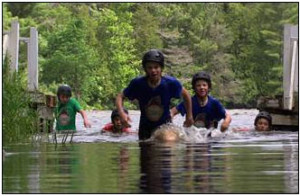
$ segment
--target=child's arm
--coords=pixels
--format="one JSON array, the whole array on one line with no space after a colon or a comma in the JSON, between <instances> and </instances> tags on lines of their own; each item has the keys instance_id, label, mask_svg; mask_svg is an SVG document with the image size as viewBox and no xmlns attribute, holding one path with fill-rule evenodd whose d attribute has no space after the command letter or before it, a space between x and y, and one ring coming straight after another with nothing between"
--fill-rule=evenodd
<instances>
[{"instance_id":1,"label":"child's arm","mask_svg":"<svg viewBox=\"0 0 300 196\"><path fill-rule=\"evenodd\" d=\"M234 132L242 132L251 131L251 129L247 127L233 127L231 130Z\"/></svg>"},{"instance_id":2,"label":"child's arm","mask_svg":"<svg viewBox=\"0 0 300 196\"><path fill-rule=\"evenodd\" d=\"M137 132L132 130L131 128L124 128L124 131L123 132L127 134L136 134Z\"/></svg>"},{"instance_id":3,"label":"child's arm","mask_svg":"<svg viewBox=\"0 0 300 196\"><path fill-rule=\"evenodd\" d=\"M112 132L113 127L112 123L109 123L105 125L104 126L101 130L100 133L111 132Z\"/></svg>"},{"instance_id":4,"label":"child's arm","mask_svg":"<svg viewBox=\"0 0 300 196\"><path fill-rule=\"evenodd\" d=\"M186 119L184 123L185 126L188 127L192 126L194 123L192 112L192 102L191 97L188 92L184 87L182 90L182 95L184 100L184 104L186 109Z\"/></svg>"},{"instance_id":5,"label":"child's arm","mask_svg":"<svg viewBox=\"0 0 300 196\"><path fill-rule=\"evenodd\" d=\"M228 129L229 126L231 122L231 117L229 113L227 112L226 111L226 116L224 120L221 125L221 132L223 132Z\"/></svg>"},{"instance_id":6,"label":"child's arm","mask_svg":"<svg viewBox=\"0 0 300 196\"><path fill-rule=\"evenodd\" d=\"M170 111L171 118L173 119L179 112L176 107L177 106L173 107Z\"/></svg>"},{"instance_id":7,"label":"child's arm","mask_svg":"<svg viewBox=\"0 0 300 196\"><path fill-rule=\"evenodd\" d=\"M84 121L84 125L86 128L90 128L91 126L90 122L88 120L86 113L85 114L84 110L80 110L79 112L81 115Z\"/></svg>"}]
</instances>

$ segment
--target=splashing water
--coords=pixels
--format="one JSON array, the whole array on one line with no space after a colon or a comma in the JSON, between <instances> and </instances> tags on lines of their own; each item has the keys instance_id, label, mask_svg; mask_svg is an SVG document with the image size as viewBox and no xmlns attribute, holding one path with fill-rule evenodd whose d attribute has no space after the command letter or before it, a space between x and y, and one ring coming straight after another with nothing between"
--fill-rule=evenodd
<instances>
[{"instance_id":1,"label":"splashing water","mask_svg":"<svg viewBox=\"0 0 300 196\"><path fill-rule=\"evenodd\" d=\"M221 138L225 136L226 135L219 130L211 128L211 129L202 128L198 128L194 126L192 126L188 128L187 127L183 127L184 132L188 135L187 140L189 142L201 143L205 143L209 141L210 139L215 138Z\"/></svg>"},{"instance_id":2,"label":"splashing water","mask_svg":"<svg viewBox=\"0 0 300 196\"><path fill-rule=\"evenodd\" d=\"M181 127L171 123L160 126L158 129L157 129L150 139L150 141L152 140L165 141L173 140L175 134L178 139L175 140L178 141L194 143L204 143L208 142L211 138L220 138L224 137L225 134L220 131L216 129L214 129L198 128L194 126L190 127Z\"/></svg>"}]
</instances>

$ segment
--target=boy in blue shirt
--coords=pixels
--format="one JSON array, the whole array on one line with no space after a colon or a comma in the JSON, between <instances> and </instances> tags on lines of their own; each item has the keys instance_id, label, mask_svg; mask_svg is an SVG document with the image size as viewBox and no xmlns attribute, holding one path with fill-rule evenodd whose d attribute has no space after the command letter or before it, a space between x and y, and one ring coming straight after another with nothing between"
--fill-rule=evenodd
<instances>
[{"instance_id":1,"label":"boy in blue shirt","mask_svg":"<svg viewBox=\"0 0 300 196\"><path fill-rule=\"evenodd\" d=\"M185 107L187 108L187 113L184 125L188 127L193 124L191 98L188 92L176 78L168 76L162 76L162 71L164 67L164 57L163 53L156 49L152 49L143 56L142 64L146 74L147 75L135 78L131 81L127 88L124 89L122 93L118 94L116 98L116 105L122 119L125 123L129 124L131 120L127 114L123 110L123 101L126 96L130 100L138 99L141 114L139 126L139 139L142 140L150 138L155 129L161 125L166 123L171 122L170 109L170 102L173 97L178 99L182 96L184 100Z\"/></svg>"},{"instance_id":2,"label":"boy in blue shirt","mask_svg":"<svg viewBox=\"0 0 300 196\"><path fill-rule=\"evenodd\" d=\"M221 119L225 119L221 125L221 131L223 132L228 128L231 121L231 116L226 112L224 108L218 100L209 95L209 91L211 90L211 79L209 74L204 71L197 73L193 76L192 81L192 86L195 94L192 98L192 110L195 127L204 127L208 129L213 127L217 128L217 124ZM181 113L182 116L186 114L186 110L184 105L181 102L179 105L171 109L171 113L172 119L176 114Z\"/></svg>"}]
</instances>

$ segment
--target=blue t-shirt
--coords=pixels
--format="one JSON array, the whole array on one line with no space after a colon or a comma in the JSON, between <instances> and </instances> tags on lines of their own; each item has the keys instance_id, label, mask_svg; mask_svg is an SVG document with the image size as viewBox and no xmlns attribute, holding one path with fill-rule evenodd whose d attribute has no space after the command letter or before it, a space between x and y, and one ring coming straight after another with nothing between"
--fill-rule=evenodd
<instances>
[{"instance_id":1,"label":"blue t-shirt","mask_svg":"<svg viewBox=\"0 0 300 196\"><path fill-rule=\"evenodd\" d=\"M162 76L160 84L156 88L152 88L148 85L146 76L141 76L143 77L138 77L132 80L128 86L123 92L124 96L131 100L137 99L139 101L139 105L141 112L140 125L142 123L146 124L150 124L153 126L158 126L167 122L170 118L170 102L171 98L180 98L182 91L182 86L180 82L176 78L169 76Z\"/></svg>"},{"instance_id":2,"label":"blue t-shirt","mask_svg":"<svg viewBox=\"0 0 300 196\"><path fill-rule=\"evenodd\" d=\"M195 94L192 98L192 108L193 118L195 122L194 126L199 127L204 127L209 128L214 126L214 122L217 122L226 117L226 113L224 108L219 101L211 96L208 96L208 100L207 104L203 107L201 107L199 103L196 95ZM176 106L176 108L181 114L183 117L186 113L186 110L183 102L180 103L180 104Z\"/></svg>"}]
</instances>

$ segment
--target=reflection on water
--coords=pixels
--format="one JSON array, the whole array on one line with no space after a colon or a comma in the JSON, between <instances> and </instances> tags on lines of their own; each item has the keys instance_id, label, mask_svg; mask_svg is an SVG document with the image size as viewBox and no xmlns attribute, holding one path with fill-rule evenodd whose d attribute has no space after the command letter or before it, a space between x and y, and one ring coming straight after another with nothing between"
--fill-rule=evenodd
<instances>
[{"instance_id":1,"label":"reflection on water","mask_svg":"<svg viewBox=\"0 0 300 196\"><path fill-rule=\"evenodd\" d=\"M170 193L171 174L170 173L170 159L165 160L164 162L165 157L170 157L170 152L167 151L164 156L161 155L164 153L160 151L156 148L155 148L153 144L145 144L141 143L140 148L140 165L141 167L140 188L142 191L142 193Z\"/></svg>"},{"instance_id":2,"label":"reflection on water","mask_svg":"<svg viewBox=\"0 0 300 196\"><path fill-rule=\"evenodd\" d=\"M3 193L298 193L298 132L272 132L264 134L250 133L233 133L229 131L224 135L199 142L162 143L148 142L138 142L136 134L123 137L113 137L100 135L97 130L100 126L99 116L104 115L95 113L89 114L96 118L91 121L96 123L93 130L80 130L74 138L75 144L57 145L50 143L20 144L3 147L8 152L3 162ZM246 111L236 111L235 119L246 120L246 116L255 117L256 112ZM241 125L241 121L234 121L234 125ZM106 112L108 120L111 112Z\"/></svg>"},{"instance_id":3,"label":"reflection on water","mask_svg":"<svg viewBox=\"0 0 300 196\"><path fill-rule=\"evenodd\" d=\"M225 191L221 189L218 191L218 182L222 182L224 179L224 173L226 165L222 164L218 165L219 164L214 165L213 162L224 163L225 156L218 156L214 157L210 156L211 148L211 144L186 144L178 146L175 144L140 143L140 147L141 153L140 157L141 161L141 174L140 187L143 193L215 193Z\"/></svg>"}]
</instances>

